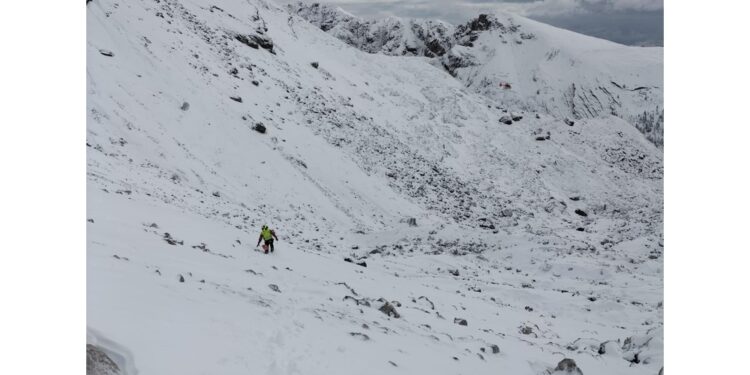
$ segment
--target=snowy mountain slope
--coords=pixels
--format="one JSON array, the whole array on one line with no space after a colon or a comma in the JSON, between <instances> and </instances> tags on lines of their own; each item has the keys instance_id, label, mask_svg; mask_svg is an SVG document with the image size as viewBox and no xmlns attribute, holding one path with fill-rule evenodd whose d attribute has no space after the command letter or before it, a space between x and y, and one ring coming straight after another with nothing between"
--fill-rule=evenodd
<instances>
[{"instance_id":1,"label":"snowy mountain slope","mask_svg":"<svg viewBox=\"0 0 750 375\"><path fill-rule=\"evenodd\" d=\"M544 374L566 356L576 360L585 373L641 374L657 372L661 365L661 229L662 217L661 152L616 116L577 121L572 127L546 114L522 113L522 118L506 126L497 119L510 115L424 60L366 54L343 43L276 5L254 0L225 2L135 1L128 3L95 0L88 5L88 127L88 326L98 339L125 373L236 373L466 372L489 373L501 366L520 374ZM259 226L266 222L281 234L277 252L267 256L252 250ZM381 313L382 299L394 302L399 318ZM262 122L265 133L253 130Z\"/></svg>"},{"instance_id":2,"label":"snowy mountain slope","mask_svg":"<svg viewBox=\"0 0 750 375\"><path fill-rule=\"evenodd\" d=\"M288 5L290 11L301 16L330 34L366 52L393 55L413 55L435 57L434 63L448 71L468 87L505 106L532 111L539 111L561 118L583 119L609 115L620 117L634 125L650 140L660 146L663 142L663 47L630 47L560 29L518 16L502 12L495 15L480 15L476 18L456 27L440 21L392 18L381 20L365 21L332 6L300 3ZM417 50L426 53L408 53L401 45L418 46ZM403 31L410 29L428 30L412 34Z\"/></svg>"}]
</instances>

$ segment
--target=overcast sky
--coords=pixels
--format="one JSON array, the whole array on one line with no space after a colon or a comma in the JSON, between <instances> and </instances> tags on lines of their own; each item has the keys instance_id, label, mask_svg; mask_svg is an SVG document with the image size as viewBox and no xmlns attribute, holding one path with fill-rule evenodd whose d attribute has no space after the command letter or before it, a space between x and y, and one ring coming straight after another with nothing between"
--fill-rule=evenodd
<instances>
[{"instance_id":1,"label":"overcast sky","mask_svg":"<svg viewBox=\"0 0 750 375\"><path fill-rule=\"evenodd\" d=\"M427 18L438 18L456 25L465 22L477 14L494 10L505 10L563 28L629 45L663 45L663 0L326 0L320 1L304 0L304 2L317 2L334 4L360 17L369 18L386 16L390 15L404 17Z\"/></svg>"}]
</instances>

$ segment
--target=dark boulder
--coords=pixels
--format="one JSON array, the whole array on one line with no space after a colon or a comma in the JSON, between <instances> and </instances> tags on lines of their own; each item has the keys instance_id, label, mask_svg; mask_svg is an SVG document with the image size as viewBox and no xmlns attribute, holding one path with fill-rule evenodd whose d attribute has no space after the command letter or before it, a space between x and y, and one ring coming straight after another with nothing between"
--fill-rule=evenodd
<instances>
[{"instance_id":1,"label":"dark boulder","mask_svg":"<svg viewBox=\"0 0 750 375\"><path fill-rule=\"evenodd\" d=\"M568 374L583 375L582 371L578 368L576 362L572 359L566 358L561 361L558 364L555 368L553 374Z\"/></svg>"},{"instance_id":2,"label":"dark boulder","mask_svg":"<svg viewBox=\"0 0 750 375\"><path fill-rule=\"evenodd\" d=\"M254 130L262 134L265 134L266 132L266 127L261 123L257 123L253 126L253 130Z\"/></svg>"}]
</instances>

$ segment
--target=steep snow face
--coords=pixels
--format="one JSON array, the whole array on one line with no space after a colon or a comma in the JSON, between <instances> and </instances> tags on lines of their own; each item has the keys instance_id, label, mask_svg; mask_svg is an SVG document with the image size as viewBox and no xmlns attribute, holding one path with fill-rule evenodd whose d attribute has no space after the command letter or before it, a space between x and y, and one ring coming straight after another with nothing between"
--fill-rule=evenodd
<instances>
[{"instance_id":1,"label":"steep snow face","mask_svg":"<svg viewBox=\"0 0 750 375\"><path fill-rule=\"evenodd\" d=\"M434 64L441 66L470 88L495 102L516 109L541 112L561 118L581 119L612 115L622 118L636 127L652 142L660 147L663 143L663 47L630 47L560 29L505 12L494 15L483 14L457 27L437 21L389 19L373 21L363 21L336 8L324 5L299 3L288 7L295 13L317 26L349 44L367 52L394 55L417 55L436 57ZM417 53L405 46L415 46Z\"/></svg>"},{"instance_id":2,"label":"steep snow face","mask_svg":"<svg viewBox=\"0 0 750 375\"><path fill-rule=\"evenodd\" d=\"M102 0L87 4L87 212L88 216L87 313L91 345L111 359L99 362L128 373L458 373L495 373L499 367L521 375L551 372L564 357L573 358L584 373L653 374L661 368L662 284L662 153L624 120L609 115L566 123L546 113L523 110L502 111L506 104L474 92L425 59L363 53L284 9L260 0L213 2L164 0L119 2ZM280 236L274 255L253 251L261 224L269 224Z\"/></svg>"},{"instance_id":3,"label":"steep snow face","mask_svg":"<svg viewBox=\"0 0 750 375\"><path fill-rule=\"evenodd\" d=\"M502 13L495 16L483 16L457 29L457 45L440 61L448 70L469 87L498 102L530 110L540 110L558 117L568 117L579 119L611 115L620 117L634 125L650 140L660 146L663 142L663 47L630 47L560 29L521 17Z\"/></svg>"},{"instance_id":4,"label":"steep snow face","mask_svg":"<svg viewBox=\"0 0 750 375\"><path fill-rule=\"evenodd\" d=\"M407 19L392 17L376 20L365 20L350 14L337 7L316 3L311 4L299 2L287 6L290 13L296 14L346 43L369 53L380 53L397 56L419 56L434 57L443 55L452 47L453 39L453 26L442 21L423 19Z\"/></svg>"}]
</instances>

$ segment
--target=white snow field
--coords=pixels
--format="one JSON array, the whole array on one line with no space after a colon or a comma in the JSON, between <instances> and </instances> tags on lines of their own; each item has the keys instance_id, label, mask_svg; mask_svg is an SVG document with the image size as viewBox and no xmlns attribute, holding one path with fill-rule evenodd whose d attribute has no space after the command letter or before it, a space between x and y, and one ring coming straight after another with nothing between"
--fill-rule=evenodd
<instances>
[{"instance_id":1,"label":"white snow field","mask_svg":"<svg viewBox=\"0 0 750 375\"><path fill-rule=\"evenodd\" d=\"M92 373L133 374L552 374L563 358L573 359L582 374L658 374L663 365L662 152L629 122L606 114L569 123L551 113L519 107L503 99L478 93L423 57L368 54L341 41L276 4L262 1L94 0L87 4L87 324L92 356L102 359ZM262 224L267 224L279 234L275 253L263 254L255 246ZM561 40L580 36L550 28ZM499 121L504 116L517 118L508 125Z\"/></svg>"}]
</instances>

